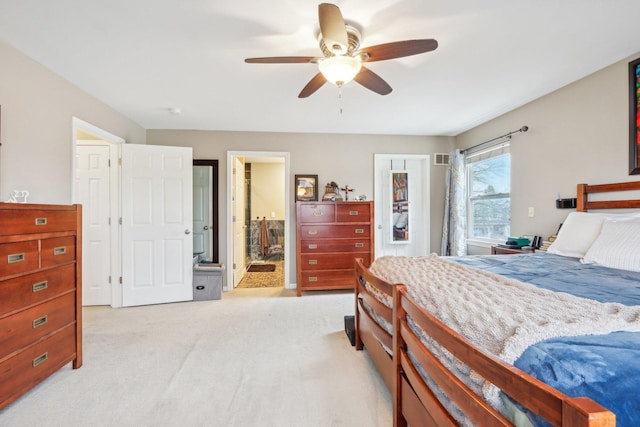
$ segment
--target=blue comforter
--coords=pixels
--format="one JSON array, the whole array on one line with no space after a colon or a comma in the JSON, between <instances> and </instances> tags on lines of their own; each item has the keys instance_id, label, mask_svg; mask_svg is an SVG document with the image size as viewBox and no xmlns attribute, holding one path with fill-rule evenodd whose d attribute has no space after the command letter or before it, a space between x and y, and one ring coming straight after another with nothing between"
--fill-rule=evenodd
<instances>
[{"instance_id":1,"label":"blue comforter","mask_svg":"<svg viewBox=\"0 0 640 427\"><path fill-rule=\"evenodd\" d=\"M615 413L618 426L640 426L640 332L616 332L611 334L574 337L563 337L546 340L529 347L514 364L524 371L570 396L587 396ZM495 273L558 292L564 292L602 302L615 302L627 305L640 305L640 273L581 264L577 259L542 253L535 254L457 257L447 258L461 264ZM529 417L534 425L549 426L545 421L530 413Z\"/></svg>"}]
</instances>

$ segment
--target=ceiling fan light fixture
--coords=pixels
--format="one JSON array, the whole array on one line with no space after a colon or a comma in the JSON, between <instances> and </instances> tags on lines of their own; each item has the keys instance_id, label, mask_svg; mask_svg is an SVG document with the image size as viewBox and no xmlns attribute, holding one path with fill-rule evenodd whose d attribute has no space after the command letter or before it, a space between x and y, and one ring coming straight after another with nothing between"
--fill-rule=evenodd
<instances>
[{"instance_id":1,"label":"ceiling fan light fixture","mask_svg":"<svg viewBox=\"0 0 640 427\"><path fill-rule=\"evenodd\" d=\"M321 60L318 65L320 71L326 79L328 81L339 87L353 80L362 68L361 59L349 56L333 56Z\"/></svg>"}]
</instances>

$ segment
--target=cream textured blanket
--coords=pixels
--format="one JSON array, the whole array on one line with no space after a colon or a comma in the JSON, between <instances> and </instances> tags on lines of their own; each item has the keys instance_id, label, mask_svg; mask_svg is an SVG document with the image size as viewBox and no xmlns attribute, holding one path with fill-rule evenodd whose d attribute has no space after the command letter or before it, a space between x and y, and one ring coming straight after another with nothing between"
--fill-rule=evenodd
<instances>
[{"instance_id":1,"label":"cream textured blanket","mask_svg":"<svg viewBox=\"0 0 640 427\"><path fill-rule=\"evenodd\" d=\"M377 276L391 283L401 283L407 285L408 294L439 319L466 338L476 346L509 363L513 363L528 346L552 337L597 334L604 334L616 331L640 331L640 306L630 307L613 303L603 303L562 293L553 292L488 272L467 267L433 255L420 257L382 257L375 260L370 269ZM499 407L497 391L487 386L443 351L444 363L462 377L471 375L472 388L485 387L485 396L494 406Z\"/></svg>"}]
</instances>

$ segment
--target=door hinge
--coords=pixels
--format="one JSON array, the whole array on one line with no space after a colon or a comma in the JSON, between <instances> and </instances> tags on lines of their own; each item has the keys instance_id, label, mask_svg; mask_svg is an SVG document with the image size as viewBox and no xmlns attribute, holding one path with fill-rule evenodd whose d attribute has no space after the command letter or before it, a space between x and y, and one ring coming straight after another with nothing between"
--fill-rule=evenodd
<instances>
[{"instance_id":1,"label":"door hinge","mask_svg":"<svg viewBox=\"0 0 640 427\"><path fill-rule=\"evenodd\" d=\"M119 278L119 284L123 284L123 279L121 275Z\"/></svg>"},{"instance_id":2,"label":"door hinge","mask_svg":"<svg viewBox=\"0 0 640 427\"><path fill-rule=\"evenodd\" d=\"M233 269L235 270L237 268L235 262L233 265Z\"/></svg>"},{"instance_id":3,"label":"door hinge","mask_svg":"<svg viewBox=\"0 0 640 427\"><path fill-rule=\"evenodd\" d=\"M108 161L108 167L111 167L111 162L109 158Z\"/></svg>"},{"instance_id":4,"label":"door hinge","mask_svg":"<svg viewBox=\"0 0 640 427\"><path fill-rule=\"evenodd\" d=\"M122 217L120 217L118 221L119 225L122 225L123 224Z\"/></svg>"},{"instance_id":5,"label":"door hinge","mask_svg":"<svg viewBox=\"0 0 640 427\"><path fill-rule=\"evenodd\" d=\"M236 216L233 216L232 218L232 222L236 222Z\"/></svg>"},{"instance_id":6,"label":"door hinge","mask_svg":"<svg viewBox=\"0 0 640 427\"><path fill-rule=\"evenodd\" d=\"M108 224L110 227L111 223L111 219L109 216L108 220Z\"/></svg>"},{"instance_id":7,"label":"door hinge","mask_svg":"<svg viewBox=\"0 0 640 427\"><path fill-rule=\"evenodd\" d=\"M111 284L112 282L112 277L110 276L108 276L108 283Z\"/></svg>"}]
</instances>

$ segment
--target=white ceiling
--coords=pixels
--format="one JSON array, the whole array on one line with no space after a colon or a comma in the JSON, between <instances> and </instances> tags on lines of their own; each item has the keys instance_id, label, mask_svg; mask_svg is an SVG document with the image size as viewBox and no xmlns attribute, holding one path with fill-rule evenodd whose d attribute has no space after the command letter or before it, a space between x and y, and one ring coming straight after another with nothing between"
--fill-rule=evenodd
<instances>
[{"instance_id":1,"label":"white ceiling","mask_svg":"<svg viewBox=\"0 0 640 427\"><path fill-rule=\"evenodd\" d=\"M163 129L435 135L457 134L640 51L640 0L336 0L345 19L362 28L362 46L408 39L435 38L440 43L437 51L411 57L367 64L370 69L385 79L393 88L392 94L382 97L353 82L343 88L341 101L337 87L327 84L307 99L297 99L298 93L317 72L313 64L245 64L244 57L321 55L314 36L317 30L317 0L0 0L0 40L13 46L147 129ZM169 108L180 108L180 115L169 114Z\"/></svg>"}]
</instances>

